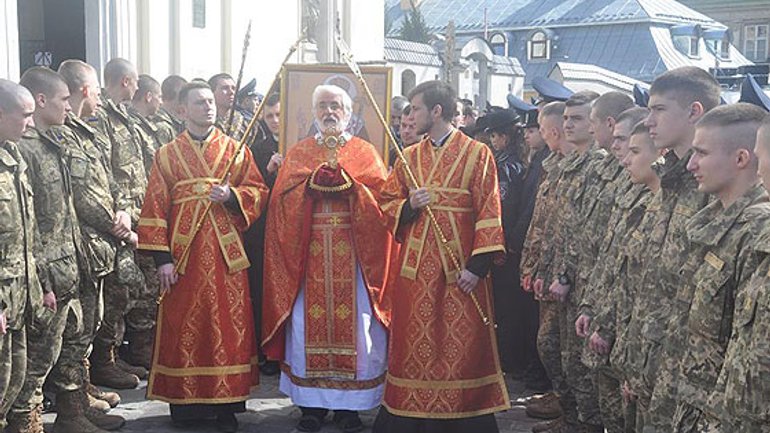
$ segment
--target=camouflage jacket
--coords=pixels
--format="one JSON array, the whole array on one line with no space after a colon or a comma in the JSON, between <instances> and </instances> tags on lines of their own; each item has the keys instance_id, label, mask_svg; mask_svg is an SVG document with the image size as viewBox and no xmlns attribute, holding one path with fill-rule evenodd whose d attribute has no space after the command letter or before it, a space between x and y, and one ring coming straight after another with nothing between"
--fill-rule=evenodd
<instances>
[{"instance_id":1,"label":"camouflage jacket","mask_svg":"<svg viewBox=\"0 0 770 433\"><path fill-rule=\"evenodd\" d=\"M649 188L642 184L632 185L631 188L620 187L626 190L624 194L619 194L614 208L606 227L605 235L598 249L598 257L584 292L584 296L580 305L580 313L589 315L593 317L593 330L599 331L601 336L608 341L614 341L616 324L616 316L615 311L620 299L626 297L619 293L624 287L624 282L620 276L621 269L624 265L625 257L624 252L633 232L641 221L651 196Z\"/></svg>"},{"instance_id":2,"label":"camouflage jacket","mask_svg":"<svg viewBox=\"0 0 770 433\"><path fill-rule=\"evenodd\" d=\"M130 117L136 125L138 130L143 136L144 140L142 140L145 145L143 148L143 155L146 175L149 177L150 172L155 153L161 146L174 140L176 136L170 126L166 124L156 124L150 121L134 109L129 108L128 111Z\"/></svg>"},{"instance_id":3,"label":"camouflage jacket","mask_svg":"<svg viewBox=\"0 0 770 433\"><path fill-rule=\"evenodd\" d=\"M572 285L569 297L571 302L579 302L580 296L577 278L577 273L581 234L586 228L582 227L584 211L583 205L590 201L585 199L589 184L592 169L597 160L603 158L607 154L602 150L592 148L582 153L573 153L563 161L563 173L557 189L558 202L557 206L555 238L553 245L554 249L550 279L546 284L550 284L560 274L564 273L571 279Z\"/></svg>"},{"instance_id":4,"label":"camouflage jacket","mask_svg":"<svg viewBox=\"0 0 770 433\"><path fill-rule=\"evenodd\" d=\"M105 97L103 106L94 120L88 123L109 139L109 152L105 155L111 168L112 176L118 187L119 193L117 204L118 209L127 211L131 217L134 225L138 224L141 207L147 185L147 179L145 165L144 150L148 145L145 138L137 129L137 125L130 117L124 108Z\"/></svg>"},{"instance_id":5,"label":"camouflage jacket","mask_svg":"<svg viewBox=\"0 0 770 433\"><path fill-rule=\"evenodd\" d=\"M217 115L216 124L214 125L223 132L236 140L240 141L243 137L248 126L248 122L241 112L237 110L234 112L232 124L229 128L230 132L228 135L228 122L230 118L230 110L221 115ZM251 132L249 136L252 136Z\"/></svg>"},{"instance_id":6,"label":"camouflage jacket","mask_svg":"<svg viewBox=\"0 0 770 433\"><path fill-rule=\"evenodd\" d=\"M751 242L755 253L761 257L761 261L754 272L745 284L739 287L735 299L735 308L732 335L726 350L723 367L720 372L715 391L708 401L716 405L722 399L724 407L723 419L728 420L747 418L756 423L770 425L770 357L770 225L765 225L763 232Z\"/></svg>"},{"instance_id":7,"label":"camouflage jacket","mask_svg":"<svg viewBox=\"0 0 770 433\"><path fill-rule=\"evenodd\" d=\"M522 276L530 276L534 279L539 278L543 275L547 264L544 260L543 254L546 250L551 237L551 228L550 221L555 213L554 208L556 201L555 191L561 174L560 162L564 157L558 153L553 151L542 163L543 169L535 203L535 207L525 240L520 267Z\"/></svg>"},{"instance_id":8,"label":"camouflage jacket","mask_svg":"<svg viewBox=\"0 0 770 433\"><path fill-rule=\"evenodd\" d=\"M78 217L84 242L85 253L92 277L99 278L112 272L115 263L117 239L110 233L117 208L115 199L120 196L117 186L112 179L110 169L104 156L100 150L104 145L99 143L108 140L102 134L74 115L69 115L61 133L62 138L70 149L68 163L70 170L75 207Z\"/></svg>"},{"instance_id":9,"label":"camouflage jacket","mask_svg":"<svg viewBox=\"0 0 770 433\"><path fill-rule=\"evenodd\" d=\"M66 163L68 149L61 139L60 132L53 130L43 132L30 128L19 143L19 150L28 165L28 177L33 187L35 219L39 232L46 235L37 237L34 251L40 279L44 292L53 291L60 302L78 297L78 284L81 270L79 264L82 252L81 236L73 200L69 169Z\"/></svg>"},{"instance_id":10,"label":"camouflage jacket","mask_svg":"<svg viewBox=\"0 0 770 433\"><path fill-rule=\"evenodd\" d=\"M614 156L609 154L600 159L596 160L587 180L586 190L583 197L581 220L583 229L578 232L574 245L577 256L572 259L576 270L577 278L575 286L581 292L572 297L576 305L582 305L588 286L589 280L593 274L595 264L599 255L599 249L605 236L605 231L616 203L616 196L621 188L628 188L627 177L622 177L623 169Z\"/></svg>"},{"instance_id":11,"label":"camouflage jacket","mask_svg":"<svg viewBox=\"0 0 770 433\"><path fill-rule=\"evenodd\" d=\"M685 266L683 274L691 277L681 283L676 299L685 311L689 306L689 314L685 312L683 346L677 350L681 375L678 383L679 398L704 412L719 416L722 410L720 390L715 389L733 327L733 320L736 296L745 287L759 265L760 257L754 252L753 243L770 220L770 199L765 189L757 184L727 209L723 208L720 201L714 201L695 215L686 226L692 252Z\"/></svg>"},{"instance_id":12,"label":"camouflage jacket","mask_svg":"<svg viewBox=\"0 0 770 433\"><path fill-rule=\"evenodd\" d=\"M169 129L173 132L173 136L176 137L184 131L185 127L184 121L183 121L176 116L172 114L162 106L157 113L149 117L149 120L159 128Z\"/></svg>"},{"instance_id":13,"label":"camouflage jacket","mask_svg":"<svg viewBox=\"0 0 770 433\"><path fill-rule=\"evenodd\" d=\"M38 279L35 259L33 253L35 240L38 235L35 219L33 197L33 190L28 178L28 168L15 143L0 141L0 307L6 316L8 328L14 330L20 330L29 319L42 317L45 309L42 305L42 290Z\"/></svg>"}]
</instances>

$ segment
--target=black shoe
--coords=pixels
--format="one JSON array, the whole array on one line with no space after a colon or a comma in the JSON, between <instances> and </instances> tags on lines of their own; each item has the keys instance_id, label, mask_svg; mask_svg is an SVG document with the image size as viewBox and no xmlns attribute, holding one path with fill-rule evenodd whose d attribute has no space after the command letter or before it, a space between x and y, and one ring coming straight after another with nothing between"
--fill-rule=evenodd
<instances>
[{"instance_id":1,"label":"black shoe","mask_svg":"<svg viewBox=\"0 0 770 433\"><path fill-rule=\"evenodd\" d=\"M218 415L216 419L216 424L219 430L224 433L235 433L238 431L239 425L236 417L234 413L224 413Z\"/></svg>"},{"instance_id":2,"label":"black shoe","mask_svg":"<svg viewBox=\"0 0 770 433\"><path fill-rule=\"evenodd\" d=\"M339 410L335 410L333 420L337 427L344 433L356 433L362 431L364 427L357 411Z\"/></svg>"},{"instance_id":3,"label":"black shoe","mask_svg":"<svg viewBox=\"0 0 770 433\"><path fill-rule=\"evenodd\" d=\"M267 361L262 365L260 367L260 372L266 376L274 376L280 373L280 364L276 361Z\"/></svg>"},{"instance_id":4,"label":"black shoe","mask_svg":"<svg viewBox=\"0 0 770 433\"><path fill-rule=\"evenodd\" d=\"M318 408L312 408L300 407L302 415L296 427L298 431L305 432L318 432L321 428L326 415L328 411L326 409Z\"/></svg>"}]
</instances>

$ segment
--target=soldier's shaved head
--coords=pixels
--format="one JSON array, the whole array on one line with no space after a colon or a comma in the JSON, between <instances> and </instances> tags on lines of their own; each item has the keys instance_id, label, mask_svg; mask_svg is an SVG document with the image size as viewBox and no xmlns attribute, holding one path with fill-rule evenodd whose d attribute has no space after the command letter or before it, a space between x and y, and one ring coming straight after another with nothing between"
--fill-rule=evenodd
<instances>
[{"instance_id":1,"label":"soldier's shaved head","mask_svg":"<svg viewBox=\"0 0 770 433\"><path fill-rule=\"evenodd\" d=\"M151 92L156 95L161 95L161 86L159 82L152 77L148 75L143 74L139 76L137 84L137 90L134 95L133 99L135 102L144 98L147 93Z\"/></svg>"},{"instance_id":2,"label":"soldier's shaved head","mask_svg":"<svg viewBox=\"0 0 770 433\"><path fill-rule=\"evenodd\" d=\"M721 105L706 113L696 124L697 129L709 128L715 134L720 134L724 151L730 151L741 148L742 149L752 150L756 142L757 132L766 116L767 112L755 105L747 103L737 103L729 105Z\"/></svg>"},{"instance_id":3,"label":"soldier's shaved head","mask_svg":"<svg viewBox=\"0 0 770 433\"><path fill-rule=\"evenodd\" d=\"M34 96L40 94L50 96L64 88L68 89L67 84L61 75L46 67L36 66L26 70L21 77L19 84L28 89Z\"/></svg>"},{"instance_id":4,"label":"soldier's shaved head","mask_svg":"<svg viewBox=\"0 0 770 433\"><path fill-rule=\"evenodd\" d=\"M79 93L83 88L94 81L98 83L98 79L96 71L91 65L80 60L70 59L61 63L58 69L59 74L63 77L68 86L71 93L74 94Z\"/></svg>"},{"instance_id":5,"label":"soldier's shaved head","mask_svg":"<svg viewBox=\"0 0 770 433\"><path fill-rule=\"evenodd\" d=\"M35 105L33 97L25 87L8 80L0 79L0 142L5 141L18 141L26 130L32 123L32 116L34 112Z\"/></svg>"},{"instance_id":6,"label":"soldier's shaved head","mask_svg":"<svg viewBox=\"0 0 770 433\"><path fill-rule=\"evenodd\" d=\"M620 114L629 109L634 107L634 102L629 96L623 93L615 91L611 91L599 96L593 103L593 110L597 118L602 119L612 118L616 120Z\"/></svg>"},{"instance_id":7,"label":"soldier's shaved head","mask_svg":"<svg viewBox=\"0 0 770 433\"><path fill-rule=\"evenodd\" d=\"M172 103L177 101L180 89L188 82L184 78L178 75L169 75L163 82L161 86L162 100L163 98L164 103Z\"/></svg>"},{"instance_id":8,"label":"soldier's shaved head","mask_svg":"<svg viewBox=\"0 0 770 433\"><path fill-rule=\"evenodd\" d=\"M133 76L137 74L135 66L127 60L122 58L114 58L107 63L104 68L104 78L106 86L113 86L120 83L120 81L126 77Z\"/></svg>"}]
</instances>

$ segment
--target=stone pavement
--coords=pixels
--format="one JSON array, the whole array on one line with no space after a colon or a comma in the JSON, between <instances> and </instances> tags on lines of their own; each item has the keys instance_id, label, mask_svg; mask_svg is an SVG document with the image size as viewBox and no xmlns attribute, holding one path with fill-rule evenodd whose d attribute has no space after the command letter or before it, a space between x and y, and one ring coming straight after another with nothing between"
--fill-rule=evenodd
<instances>
[{"instance_id":1,"label":"stone pavement","mask_svg":"<svg viewBox=\"0 0 770 433\"><path fill-rule=\"evenodd\" d=\"M252 394L251 398L247 403L247 412L238 415L242 433L283 433L298 432L294 427L300 415L299 410L291 405L291 401L278 391L278 377L262 377L262 383ZM126 426L119 432L126 433L179 433L185 431L196 433L214 433L218 432L213 423L203 423L199 426L187 429L176 428L171 425L167 404L155 401L144 400L146 382L142 382L139 389L120 392L124 402L110 412L122 416L128 420ZM497 414L500 433L527 433L537 421L526 416L523 406L515 403L532 393L525 391L521 383L507 380L513 406L512 410ZM364 432L371 432L371 425L376 414L376 410L361 413L362 420L367 427ZM326 433L334 433L339 432L331 422L327 422L321 432ZM46 431L52 427L55 414L45 414Z\"/></svg>"}]
</instances>

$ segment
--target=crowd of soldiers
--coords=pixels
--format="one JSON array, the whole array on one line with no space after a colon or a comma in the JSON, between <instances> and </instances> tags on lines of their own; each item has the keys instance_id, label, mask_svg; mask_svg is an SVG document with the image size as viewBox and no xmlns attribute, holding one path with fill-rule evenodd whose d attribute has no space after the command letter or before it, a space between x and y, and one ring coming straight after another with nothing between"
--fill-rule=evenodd
<instances>
[{"instance_id":1,"label":"crowd of soldiers","mask_svg":"<svg viewBox=\"0 0 770 433\"><path fill-rule=\"evenodd\" d=\"M770 275L770 196L763 185L770 185L770 119L763 108L744 103L720 106L720 85L704 70L685 67L666 72L653 82L646 107L635 107L632 98L616 91L600 95L587 90L531 108L523 125L507 109L476 120L472 106L459 102L455 125L491 145L496 152L508 257L494 261L495 300L504 369L520 351L535 353L523 366L543 370L552 391L526 402L529 415L553 419L535 426L535 432L770 432L770 344L767 340L770 302L767 280ZM53 431L97 433L122 427L125 419L105 413L121 402L118 394L97 388L130 389L147 377L152 361L159 282L152 256L136 254L138 221L154 152L182 132L176 96L186 80L172 75L160 83L123 59L113 59L104 67L102 89L96 69L79 60L66 60L57 71L35 66L24 73L19 84L0 79L0 394L0 431L41 433L44 393L55 395L57 415ZM270 94L251 150L269 187L283 162L278 150L278 95ZM250 112L234 110L235 81L224 72L208 80L217 104L217 127L238 140L244 137ZM261 261L264 219L246 237L253 287L262 281ZM394 124L404 147L417 142L407 103L396 99ZM521 337L517 346L507 352L512 333L535 320L531 338ZM528 203L532 209L516 223L505 222ZM254 293L255 315L259 315L259 293ZM537 192L530 198L521 196L528 187ZM509 321L511 316L529 317L521 322ZM523 141L512 138L524 130Z\"/></svg>"},{"instance_id":2,"label":"crowd of soldiers","mask_svg":"<svg viewBox=\"0 0 770 433\"><path fill-rule=\"evenodd\" d=\"M651 85L647 106L635 107L631 97L614 91L600 95L586 90L539 106L539 134L552 152L544 161L533 215L521 256L522 289L533 292L539 302L540 324L537 337L538 351L554 391L528 402L527 414L554 419L534 426L534 432L770 432L770 389L767 334L768 279L768 220L770 208L766 186L770 185L770 120L765 107L742 102L720 106L720 86L710 74L695 67L684 67L661 74Z\"/></svg>"},{"instance_id":3,"label":"crowd of soldiers","mask_svg":"<svg viewBox=\"0 0 770 433\"><path fill-rule=\"evenodd\" d=\"M80 60L65 60L56 71L38 66L25 71L18 84L0 79L0 297L2 345L0 352L0 431L43 433L41 417L45 395L54 396L57 415L53 431L85 433L119 429L126 422L122 417L105 413L121 402L118 393L101 391L96 385L118 390L135 388L147 375L152 362L159 284L152 256L135 253L138 240L136 230L154 152L182 132L184 125L178 114L177 93L188 81L174 74L160 83L148 75L140 75L130 62L116 57L105 65L102 88L97 70ZM228 120L233 137L245 132L250 113L246 110L233 111L235 81L227 74L217 74L209 81L218 106L217 125L224 130ZM277 95L267 101L265 122L253 142L267 142L263 170L268 180L280 164L275 136ZM252 90L242 96L254 96Z\"/></svg>"}]
</instances>

